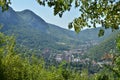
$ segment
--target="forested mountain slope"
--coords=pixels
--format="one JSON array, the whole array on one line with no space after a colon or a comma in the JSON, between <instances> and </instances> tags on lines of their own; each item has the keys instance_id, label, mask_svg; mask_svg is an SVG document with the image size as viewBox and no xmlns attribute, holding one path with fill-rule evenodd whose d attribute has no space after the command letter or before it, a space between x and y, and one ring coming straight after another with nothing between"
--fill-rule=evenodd
<instances>
[{"instance_id":1,"label":"forested mountain slope","mask_svg":"<svg viewBox=\"0 0 120 80\"><path fill-rule=\"evenodd\" d=\"M7 34L8 35L13 35L15 36L17 40L16 39L18 45L24 46L30 49L43 50L47 48L53 50L61 50L61 51L70 49L79 48L80 48L81 43L83 45L89 44L89 42L93 42L98 43L105 39L105 38L111 34L111 30L106 30L106 34L103 37L99 38L97 34L98 34L100 28L91 29L87 29L82 31L78 34L73 31L68 30L52 24L46 22L40 17L31 11L30 10L18 11L14 11L11 7L8 11L2 12L0 8L0 22L3 26L4 27L0 30L3 32Z\"/></svg>"},{"instance_id":2,"label":"forested mountain slope","mask_svg":"<svg viewBox=\"0 0 120 80\"><path fill-rule=\"evenodd\" d=\"M104 55L105 54L114 54L118 52L118 50L116 46L118 35L119 37L120 31L118 30L116 31L112 34L109 36L107 37L109 38L104 39L100 44L93 47L89 49L87 54L88 54L89 57L95 59L96 60L100 60Z\"/></svg>"}]
</instances>

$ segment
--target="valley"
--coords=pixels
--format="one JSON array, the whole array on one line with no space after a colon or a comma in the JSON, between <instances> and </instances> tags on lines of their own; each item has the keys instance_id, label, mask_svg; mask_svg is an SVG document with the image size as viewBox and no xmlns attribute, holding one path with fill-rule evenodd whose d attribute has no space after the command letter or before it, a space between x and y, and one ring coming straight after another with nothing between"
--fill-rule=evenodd
<instances>
[{"instance_id":1,"label":"valley","mask_svg":"<svg viewBox=\"0 0 120 80\"><path fill-rule=\"evenodd\" d=\"M110 48L106 47L106 44L111 45L109 42L110 41L114 42L115 41L115 37L114 36L118 34L119 30L118 32L111 32L111 30L109 29L105 29L101 27L96 28L88 29L83 30L79 33L78 34L68 29L64 29L56 25L45 22L44 19L43 19L31 11L30 10L18 11L20 12L14 11L11 7L7 12L6 10L3 14L0 10L0 18L1 16L0 22L3 26L2 30L0 31L10 36L12 35L15 36L16 40L16 51L25 56L30 56L34 55L38 57L43 57L46 62L49 62L49 64L57 63L60 62L65 61L69 63L69 62L73 64L74 63L79 63L83 65L83 64L87 62L91 63L95 63L99 62L104 54L109 52L111 49L115 50L115 48L112 48L115 46L115 42ZM105 32L104 36L100 37L98 37L98 33L101 28L105 30Z\"/></svg>"}]
</instances>

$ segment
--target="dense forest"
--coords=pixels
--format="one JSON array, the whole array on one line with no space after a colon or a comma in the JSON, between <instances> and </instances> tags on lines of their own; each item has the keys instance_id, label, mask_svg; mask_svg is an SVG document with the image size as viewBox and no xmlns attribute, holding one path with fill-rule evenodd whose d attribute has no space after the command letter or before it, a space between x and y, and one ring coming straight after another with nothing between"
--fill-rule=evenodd
<instances>
[{"instance_id":1,"label":"dense forest","mask_svg":"<svg viewBox=\"0 0 120 80\"><path fill-rule=\"evenodd\" d=\"M66 66L66 63L61 63L60 65L56 66L47 66L47 68L44 61L41 57L41 59L36 58L34 55L26 57L22 57L20 54L15 51L15 38L12 36L6 36L5 34L1 33L0 34L0 58L0 79L3 80L119 80L120 78L120 61L120 57L116 55L114 58L113 62L114 63L110 65L112 66L106 65L103 66L105 67L98 72L94 74L90 74L87 69L84 69L80 71L77 71L74 69L71 70L69 67L69 66L70 65ZM118 40L117 44L119 49L120 40Z\"/></svg>"}]
</instances>

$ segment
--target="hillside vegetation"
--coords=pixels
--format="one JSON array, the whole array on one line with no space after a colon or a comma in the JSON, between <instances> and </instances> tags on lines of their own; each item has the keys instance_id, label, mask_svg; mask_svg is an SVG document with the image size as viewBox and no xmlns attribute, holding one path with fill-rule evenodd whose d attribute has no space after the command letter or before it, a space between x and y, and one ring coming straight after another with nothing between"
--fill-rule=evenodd
<instances>
[{"instance_id":1,"label":"hillside vegetation","mask_svg":"<svg viewBox=\"0 0 120 80\"><path fill-rule=\"evenodd\" d=\"M112 53L116 54L118 51L117 47L116 46L116 42L117 44L116 40L118 39L120 33L119 29L118 31L116 31L112 34L106 39L101 42L100 44L93 47L89 49L87 53L89 57L96 60L100 60L104 55L105 54L112 54L110 53L114 54Z\"/></svg>"},{"instance_id":2,"label":"hillside vegetation","mask_svg":"<svg viewBox=\"0 0 120 80\"><path fill-rule=\"evenodd\" d=\"M99 38L98 35L97 35L100 29L101 28L89 29L81 31L81 33L77 34L75 32L65 29L61 28L58 26L51 24L47 23L41 18L32 12L33 11L27 10L16 12L11 7L8 11L2 12L0 8L0 18L1 16L0 22L3 26L2 30L1 31L8 35L14 35L16 37L16 41L20 48L21 47L26 48L30 50L32 50L34 47L34 50L40 51L44 51L46 49L50 49L52 52L68 50L78 48L82 47L80 46L82 45L86 45L86 43L91 44L91 42L98 43L105 39L106 38L111 34L111 30L106 30L107 35L106 33L104 37Z\"/></svg>"},{"instance_id":3,"label":"hillside vegetation","mask_svg":"<svg viewBox=\"0 0 120 80\"><path fill-rule=\"evenodd\" d=\"M114 71L108 70L106 69L95 74L88 74L88 72L87 70L83 70L80 72L72 70L69 69L69 65L67 69L66 67L65 69L64 64L59 65L58 67L50 66L46 68L43 60L35 58L34 56L22 58L20 54L19 54L14 51L14 47L15 43L14 42L14 38L9 36L5 36L4 34L0 33L0 39L1 37L0 44L1 44L0 47L0 79L3 80L115 80L113 79L119 80L119 63L120 63L119 60L120 58L118 57L117 56L116 60L114 64L115 64L112 69Z\"/></svg>"}]
</instances>

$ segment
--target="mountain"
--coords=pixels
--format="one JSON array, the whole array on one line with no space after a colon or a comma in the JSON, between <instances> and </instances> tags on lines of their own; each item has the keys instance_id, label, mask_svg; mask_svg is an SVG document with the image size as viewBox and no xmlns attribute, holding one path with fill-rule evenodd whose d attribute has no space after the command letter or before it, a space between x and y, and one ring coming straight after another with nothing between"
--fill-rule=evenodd
<instances>
[{"instance_id":1,"label":"mountain","mask_svg":"<svg viewBox=\"0 0 120 80\"><path fill-rule=\"evenodd\" d=\"M42 51L48 49L52 50L53 51L61 51L78 48L81 48L81 45L85 45L86 47L86 44L90 44L90 45L95 43L99 43L106 38L111 34L111 30L109 29L105 30L106 32L106 33L103 37L99 38L97 34L98 34L100 28L88 29L82 31L78 34L77 34L73 31L68 30L52 24L46 22L40 17L33 12L29 10L19 11L20 12L14 11L11 7L8 11L2 12L0 8L0 22L4 27L0 30L3 32L8 35L14 35L16 37L16 41L19 46L23 46L26 47L31 50L33 49Z\"/></svg>"},{"instance_id":2,"label":"mountain","mask_svg":"<svg viewBox=\"0 0 120 80\"><path fill-rule=\"evenodd\" d=\"M1 17L0 22L2 23L14 24L12 23L16 24L19 23L19 19L20 20L18 16L15 11L11 8L9 8L9 11L5 11L3 14L1 7L0 10L0 19ZM8 24L4 24L6 25Z\"/></svg>"},{"instance_id":3,"label":"mountain","mask_svg":"<svg viewBox=\"0 0 120 80\"><path fill-rule=\"evenodd\" d=\"M22 22L22 24L28 25L34 28L38 29L42 32L47 30L48 26L48 24L41 18L32 12L33 11L27 10L23 10L25 11L17 12L17 15L21 18Z\"/></svg>"}]
</instances>

